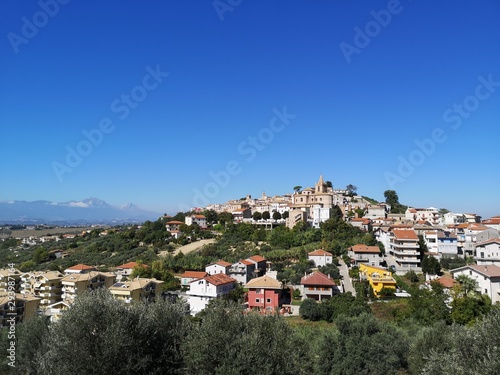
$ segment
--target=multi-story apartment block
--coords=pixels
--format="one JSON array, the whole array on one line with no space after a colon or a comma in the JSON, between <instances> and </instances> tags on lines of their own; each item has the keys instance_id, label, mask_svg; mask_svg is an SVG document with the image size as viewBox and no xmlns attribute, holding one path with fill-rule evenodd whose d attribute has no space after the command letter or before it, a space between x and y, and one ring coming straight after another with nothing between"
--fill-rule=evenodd
<instances>
[{"instance_id":1,"label":"multi-story apartment block","mask_svg":"<svg viewBox=\"0 0 500 375\"><path fill-rule=\"evenodd\" d=\"M418 242L419 240L417 235L413 229L394 229L390 232L389 241L389 253L394 256L395 260L401 268L410 269L420 267L420 255Z\"/></svg>"},{"instance_id":2,"label":"multi-story apartment block","mask_svg":"<svg viewBox=\"0 0 500 375\"><path fill-rule=\"evenodd\" d=\"M14 282L13 289L14 293L19 293L20 291L20 282L22 273L19 270L15 269L11 269L5 268L7 269L0 269L0 293L6 292L9 291L8 284L9 281Z\"/></svg>"},{"instance_id":3,"label":"multi-story apartment block","mask_svg":"<svg viewBox=\"0 0 500 375\"><path fill-rule=\"evenodd\" d=\"M68 303L73 303L78 295L80 295L87 290L93 290L99 288L109 288L115 283L116 275L111 273L91 271L91 272L80 274L73 274L67 275L62 278L62 299Z\"/></svg>"},{"instance_id":4,"label":"multi-story apartment block","mask_svg":"<svg viewBox=\"0 0 500 375\"><path fill-rule=\"evenodd\" d=\"M29 295L15 294L14 300L12 300L12 295L3 292L0 296L0 327L6 326L10 325L9 320L14 319L16 324L36 315L40 300L39 298Z\"/></svg>"},{"instance_id":5,"label":"multi-story apartment block","mask_svg":"<svg viewBox=\"0 0 500 375\"><path fill-rule=\"evenodd\" d=\"M61 273L54 271L50 271L46 272L42 272L26 273L21 275L21 294L25 295L29 295L40 298L40 307L45 308L49 305L62 300L62 278L64 277Z\"/></svg>"},{"instance_id":6,"label":"multi-story apartment block","mask_svg":"<svg viewBox=\"0 0 500 375\"><path fill-rule=\"evenodd\" d=\"M494 239L487 240L483 242L476 244L475 253L475 258L478 265L496 265L500 266L500 238L492 238Z\"/></svg>"},{"instance_id":7,"label":"multi-story apartment block","mask_svg":"<svg viewBox=\"0 0 500 375\"><path fill-rule=\"evenodd\" d=\"M440 224L441 220L441 215L437 209L432 207L428 208L413 208L409 207L405 213L405 219L407 220L418 221L422 220L431 223L432 225L436 225Z\"/></svg>"},{"instance_id":8,"label":"multi-story apartment block","mask_svg":"<svg viewBox=\"0 0 500 375\"><path fill-rule=\"evenodd\" d=\"M126 303L130 303L133 301L151 302L159 298L161 294L161 285L165 282L155 279L141 278L137 278L130 281L120 282L115 283L108 289L114 297Z\"/></svg>"}]
</instances>

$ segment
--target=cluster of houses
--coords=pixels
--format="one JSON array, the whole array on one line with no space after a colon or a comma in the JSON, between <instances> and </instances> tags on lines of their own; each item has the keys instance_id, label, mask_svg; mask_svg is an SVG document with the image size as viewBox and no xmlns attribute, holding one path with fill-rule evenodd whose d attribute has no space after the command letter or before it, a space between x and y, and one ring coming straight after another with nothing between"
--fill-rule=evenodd
<instances>
[{"instance_id":1,"label":"cluster of houses","mask_svg":"<svg viewBox=\"0 0 500 375\"><path fill-rule=\"evenodd\" d=\"M257 255L232 264L223 260L207 265L204 272L194 271L186 271L182 276L181 285L187 289L187 300L193 315L197 314L207 306L210 300L226 295L238 285L244 286L245 290L245 305L247 309L264 313L273 313L277 311L281 313L291 313L291 292L278 280L276 271L271 271L269 262L264 258ZM330 277L318 271L315 271L302 277L300 286L293 286L299 289L303 298L311 298L320 301L341 292L334 280ZM308 259L314 262L317 268L333 262L333 257L331 253L320 249L309 253Z\"/></svg>"},{"instance_id":2,"label":"cluster of houses","mask_svg":"<svg viewBox=\"0 0 500 375\"><path fill-rule=\"evenodd\" d=\"M0 326L5 325L7 318L13 318L9 309L7 291L13 290L8 288L8 282L14 280L14 286L16 312L15 317L16 321L21 321L38 313L49 316L53 320L57 320L63 311L70 307L77 297L85 291L100 288L107 288L113 296L127 303L134 301L152 301L159 297L163 281L154 279L142 278L129 279L132 269L138 265L134 261L118 267L115 273L97 271L96 267L80 264L68 268L62 273L57 271L21 272L15 269L0 269Z\"/></svg>"},{"instance_id":3,"label":"cluster of houses","mask_svg":"<svg viewBox=\"0 0 500 375\"><path fill-rule=\"evenodd\" d=\"M8 303L8 281L14 280L16 323L37 314L49 315L52 321L58 320L63 312L69 308L83 291L106 287L115 298L126 303L137 301L149 302L160 298L163 281L145 278L130 278L133 268L139 265L134 262L130 262L117 267L114 273L97 271L95 267L79 264L68 268L62 273L55 271L23 272L13 269L0 269L0 326L6 325L8 319L13 316ZM207 265L204 271L186 271L181 276L181 285L186 292L183 296L187 300L192 316L204 309L211 300L223 297L240 285L245 288L245 305L248 310L256 310L262 313L292 313L291 298L291 291L278 281L276 271L270 271L270 263L263 257L256 255L235 263L230 263L223 260ZM301 284L292 288L298 288L303 298L312 298L319 301L330 298L341 291L333 279L318 271L302 276ZM317 250L309 253L309 259L313 261L317 268L333 262L332 254L323 250Z\"/></svg>"}]
</instances>

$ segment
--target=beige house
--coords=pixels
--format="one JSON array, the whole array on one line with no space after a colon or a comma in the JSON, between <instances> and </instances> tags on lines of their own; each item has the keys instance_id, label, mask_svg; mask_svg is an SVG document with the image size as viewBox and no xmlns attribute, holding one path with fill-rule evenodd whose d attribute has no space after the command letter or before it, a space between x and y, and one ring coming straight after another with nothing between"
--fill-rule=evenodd
<instances>
[{"instance_id":1,"label":"beige house","mask_svg":"<svg viewBox=\"0 0 500 375\"><path fill-rule=\"evenodd\" d=\"M56 271L44 272L26 273L21 276L21 294L25 295L29 295L40 298L40 307L45 308L50 305L61 300L62 298L62 279L64 276L60 273Z\"/></svg>"},{"instance_id":2,"label":"beige house","mask_svg":"<svg viewBox=\"0 0 500 375\"><path fill-rule=\"evenodd\" d=\"M87 290L93 290L99 288L110 288L115 282L116 275L109 273L92 271L88 273L67 275L62 278L62 299L68 303L73 303L76 297Z\"/></svg>"},{"instance_id":3,"label":"beige house","mask_svg":"<svg viewBox=\"0 0 500 375\"><path fill-rule=\"evenodd\" d=\"M39 305L40 299L35 297L16 293L14 301L12 301L7 293L2 293L0 296L0 327L10 326L9 320L14 318L16 323L19 323L36 315Z\"/></svg>"},{"instance_id":4,"label":"beige house","mask_svg":"<svg viewBox=\"0 0 500 375\"><path fill-rule=\"evenodd\" d=\"M21 292L20 291L20 282L22 273L18 270L16 269L12 269L7 268L3 269L0 269L0 293L9 291L8 286L8 282L10 281L14 281L14 291L17 293Z\"/></svg>"},{"instance_id":5,"label":"beige house","mask_svg":"<svg viewBox=\"0 0 500 375\"><path fill-rule=\"evenodd\" d=\"M159 298L161 293L160 287L164 282L159 280L146 278L137 278L130 281L118 282L111 286L109 290L114 297L127 303L131 303L133 301L139 301L148 302L153 301Z\"/></svg>"}]
</instances>

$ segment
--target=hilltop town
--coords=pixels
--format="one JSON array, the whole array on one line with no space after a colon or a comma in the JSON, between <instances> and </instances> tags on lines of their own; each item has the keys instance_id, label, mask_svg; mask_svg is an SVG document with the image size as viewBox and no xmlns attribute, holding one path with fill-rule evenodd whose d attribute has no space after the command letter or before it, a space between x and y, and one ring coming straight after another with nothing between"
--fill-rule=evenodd
<instances>
[{"instance_id":1,"label":"hilltop town","mask_svg":"<svg viewBox=\"0 0 500 375\"><path fill-rule=\"evenodd\" d=\"M324 181L322 174L313 187L295 186L293 194L271 197L265 195L255 199L248 195L241 199L194 209L190 212L181 215L182 221L166 215L158 220L165 225L163 235L171 247L205 238L219 237L220 222L251 225L261 233L283 227L293 230L300 227L318 230L335 215L363 234L369 234L372 243L351 243L343 249L314 249L308 253L308 259L314 263L310 270L337 263L336 256L346 267L346 277L349 268L363 266L365 279L372 273L382 273L388 276L387 282L371 286L376 296L381 289L397 288L391 273L403 275L410 271L427 274L427 278L437 277L438 272L430 273L423 263L429 263L428 259L432 258L446 265L450 263L462 264L466 259L477 264L464 265L458 273L486 272L480 266L491 265L490 274L500 263L500 216L481 221L478 215L469 213L461 214L435 208L417 208L400 205L395 192L389 191L387 202L379 203L370 198L357 195L355 186L350 185L345 189L334 189L329 181ZM86 290L105 286L114 295L129 302L133 300L150 300L160 295L161 285L166 281L153 278L130 278L134 267L150 267L151 265L136 262L141 256L129 259L123 258L124 264L113 266L109 264L105 266L79 264L57 269L54 262L48 270L27 270L25 266L36 265L42 261L66 260L63 264L71 264L71 250L56 247L41 254L35 249L45 244L76 239L80 236L96 235L103 237L121 232L125 229L99 227L80 232L15 238L21 248L34 248L32 260L18 265L21 269L9 274L7 268L1 271L1 292L6 293L7 277L15 280L16 298L27 306L26 311L19 311L18 320L35 312L47 314L57 320L62 310L70 307L77 295ZM229 293L237 284L248 288L248 283L255 278L267 277L265 281L280 285L279 290L287 287L282 276L279 281L272 262L263 257L264 253L254 255L231 263L223 259L210 263L198 265L197 269L178 268L184 273L177 274L178 287L185 291L179 294L188 301L193 315L202 310L210 299ZM264 309L280 309L291 312L290 295L282 295L269 306L263 304ZM330 297L345 290L345 282L338 277L327 282L332 290L325 295ZM499 301L495 280L492 287L484 288L493 302ZM304 299L312 297L304 290L304 283L293 286ZM148 247L147 241L139 241L138 247ZM250 310L261 306L247 303ZM351 281L348 288L355 293ZM399 209L395 214L391 204ZM9 251L18 252L12 246ZM318 301L322 296L314 296Z\"/></svg>"},{"instance_id":2,"label":"hilltop town","mask_svg":"<svg viewBox=\"0 0 500 375\"><path fill-rule=\"evenodd\" d=\"M165 215L140 225L98 226L86 228L26 228L26 236L20 228L2 228L0 255L2 263L9 266L0 270L0 326L7 327L29 321L38 316L46 317L53 324L63 320L79 300L96 291L105 291L118 302L127 306L173 301L184 304L189 315L199 318L216 306L218 301L231 301L241 307L242 314L277 315L292 319L336 321L340 309L381 314L386 319L422 319L425 324L443 320L460 324L471 324L500 302L500 216L484 219L472 213L452 213L445 209L412 207L401 204L395 191L384 191L386 202L378 202L368 197L357 195L357 188L351 184L344 189L335 189L321 175L313 187L296 186L293 193L280 196L254 198L250 196L169 216ZM422 298L434 299L441 307L440 313L423 305ZM474 306L472 315L461 310L464 303Z\"/></svg>"}]
</instances>

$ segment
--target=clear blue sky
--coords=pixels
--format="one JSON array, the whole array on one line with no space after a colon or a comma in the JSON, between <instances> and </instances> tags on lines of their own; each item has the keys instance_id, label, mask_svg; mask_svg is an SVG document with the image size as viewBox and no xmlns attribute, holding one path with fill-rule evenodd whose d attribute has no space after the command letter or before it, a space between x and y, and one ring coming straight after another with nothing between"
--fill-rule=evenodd
<instances>
[{"instance_id":1,"label":"clear blue sky","mask_svg":"<svg viewBox=\"0 0 500 375\"><path fill-rule=\"evenodd\" d=\"M445 207L456 212L475 212L485 217L500 214L499 173L500 99L500 2L493 0L441 2L429 1L346 1L342 0L220 1L200 1L65 1L56 7L54 0L26 2L7 0L0 2L1 126L0 151L0 200L79 200L93 195L117 206L131 201L146 209L172 213L200 202L222 202L247 195L259 196L264 189L269 196L291 192L294 185L312 186L321 173L339 189L354 183L360 193L382 201L385 189L396 189L402 203L417 206ZM414 142L434 137L424 154ZM222 176L229 167L230 177L214 183L210 173ZM93 144L83 135L84 130L94 135Z\"/></svg>"}]
</instances>

